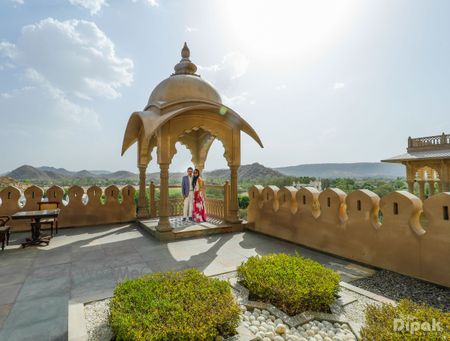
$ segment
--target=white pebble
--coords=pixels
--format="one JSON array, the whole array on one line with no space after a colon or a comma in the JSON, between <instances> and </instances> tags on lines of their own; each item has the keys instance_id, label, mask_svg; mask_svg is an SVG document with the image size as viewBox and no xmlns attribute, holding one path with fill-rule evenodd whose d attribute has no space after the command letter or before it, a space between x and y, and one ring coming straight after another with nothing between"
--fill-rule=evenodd
<instances>
[{"instance_id":1,"label":"white pebble","mask_svg":"<svg viewBox=\"0 0 450 341\"><path fill-rule=\"evenodd\" d=\"M260 340L262 340L264 338L264 334L263 333L259 331L260 332L257 332L255 336Z\"/></svg>"},{"instance_id":2,"label":"white pebble","mask_svg":"<svg viewBox=\"0 0 450 341\"><path fill-rule=\"evenodd\" d=\"M254 334L256 334L258 332L258 328L255 326L250 326L248 329Z\"/></svg>"},{"instance_id":3,"label":"white pebble","mask_svg":"<svg viewBox=\"0 0 450 341\"><path fill-rule=\"evenodd\" d=\"M275 337L275 333L273 332L266 332L265 335L265 337L267 337L271 339L271 340Z\"/></svg>"}]
</instances>

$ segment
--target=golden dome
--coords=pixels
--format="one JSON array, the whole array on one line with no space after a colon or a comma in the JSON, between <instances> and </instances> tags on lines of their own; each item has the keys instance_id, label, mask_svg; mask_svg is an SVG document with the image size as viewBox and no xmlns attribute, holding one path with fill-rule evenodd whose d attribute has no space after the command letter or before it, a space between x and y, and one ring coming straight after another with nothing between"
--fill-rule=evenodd
<instances>
[{"instance_id":1,"label":"golden dome","mask_svg":"<svg viewBox=\"0 0 450 341\"><path fill-rule=\"evenodd\" d=\"M217 103L222 103L220 95L213 85L203 79L195 73L197 69L196 65L189 60L190 53L189 49L185 43L181 53L182 57L181 61L174 67L175 73L157 85L151 94L146 109L152 105L161 106L171 102L176 102L184 100L198 100L211 101Z\"/></svg>"}]
</instances>

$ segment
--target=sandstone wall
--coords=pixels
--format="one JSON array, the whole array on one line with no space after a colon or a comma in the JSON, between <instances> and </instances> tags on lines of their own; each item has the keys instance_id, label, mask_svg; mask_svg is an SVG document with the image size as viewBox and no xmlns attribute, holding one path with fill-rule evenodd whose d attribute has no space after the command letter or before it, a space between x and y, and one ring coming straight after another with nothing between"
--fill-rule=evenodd
<instances>
[{"instance_id":1,"label":"sandstone wall","mask_svg":"<svg viewBox=\"0 0 450 341\"><path fill-rule=\"evenodd\" d=\"M66 202L63 201L64 195L64 190L58 186L53 186L48 189L45 194L49 201L59 201L61 211L58 220L59 227L66 227L85 226L133 221L136 217L136 208L134 198L135 190L133 186L127 186L120 189L113 185L106 188L103 193L101 187L93 186L88 188L86 192L80 186L73 186L68 189ZM9 186L0 191L0 215L11 215L20 211L38 210L38 202L43 200L44 196L44 192L42 188L35 186L30 186L24 192L26 201L23 207L19 204L21 193L19 189ZM25 220L18 220L9 223L14 231L30 230L30 222ZM87 195L87 203L84 203L82 199L85 194ZM101 199L104 193L104 204ZM121 194L121 200L119 200L119 194Z\"/></svg>"},{"instance_id":2,"label":"sandstone wall","mask_svg":"<svg viewBox=\"0 0 450 341\"><path fill-rule=\"evenodd\" d=\"M370 265L394 271L450 287L450 222L449 218L450 192L434 195L422 202L419 198L405 191L392 192L380 199L376 194L368 190L358 190L347 195L339 189L330 189L320 192L313 188L303 188L298 190L292 187L285 187L280 189L275 186L254 186L249 189L250 203L248 210L248 218L250 229ZM423 218L428 221L426 228L420 224Z\"/></svg>"}]
</instances>

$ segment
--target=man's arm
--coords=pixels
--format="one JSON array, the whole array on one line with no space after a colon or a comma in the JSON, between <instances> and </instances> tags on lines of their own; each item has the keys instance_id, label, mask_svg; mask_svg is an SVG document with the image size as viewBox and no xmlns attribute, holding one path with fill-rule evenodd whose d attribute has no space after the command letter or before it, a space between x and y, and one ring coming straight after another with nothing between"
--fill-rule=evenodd
<instances>
[{"instance_id":1,"label":"man's arm","mask_svg":"<svg viewBox=\"0 0 450 341\"><path fill-rule=\"evenodd\" d=\"M185 186L185 180L186 176L183 176L182 181L181 188L182 186L182 194L185 199L188 195L187 193L186 195Z\"/></svg>"}]
</instances>

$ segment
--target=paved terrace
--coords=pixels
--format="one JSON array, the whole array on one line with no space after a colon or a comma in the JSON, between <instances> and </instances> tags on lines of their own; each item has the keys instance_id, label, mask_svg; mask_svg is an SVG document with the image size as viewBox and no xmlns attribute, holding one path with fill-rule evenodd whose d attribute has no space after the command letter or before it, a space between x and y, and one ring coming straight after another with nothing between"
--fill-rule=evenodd
<instances>
[{"instance_id":1,"label":"paved terrace","mask_svg":"<svg viewBox=\"0 0 450 341\"><path fill-rule=\"evenodd\" d=\"M158 271L179 270L194 267L209 275L233 271L243 261L250 256L281 252L290 253L298 252L338 271L342 276L342 280L347 281L372 274L373 270L365 268L347 261L266 236L250 232L230 233L170 242L160 242L133 225L124 224L108 226L64 229L53 239L48 247L32 247L21 250L20 243L29 233L16 233L11 236L11 244L4 252L0 252L0 340L67 340L68 300L86 301L99 295L111 295L117 282L126 277L134 277L144 274Z\"/></svg>"}]
</instances>

